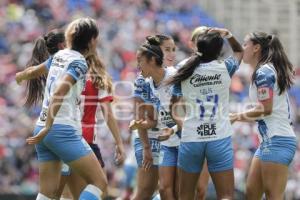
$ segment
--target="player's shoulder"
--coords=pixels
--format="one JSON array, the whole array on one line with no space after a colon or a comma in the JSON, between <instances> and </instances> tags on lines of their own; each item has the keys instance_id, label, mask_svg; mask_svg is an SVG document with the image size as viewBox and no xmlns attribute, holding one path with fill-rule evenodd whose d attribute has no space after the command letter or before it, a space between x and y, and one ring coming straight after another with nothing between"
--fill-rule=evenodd
<instances>
[{"instance_id":1,"label":"player's shoulder","mask_svg":"<svg viewBox=\"0 0 300 200\"><path fill-rule=\"evenodd\" d=\"M135 85L138 86L143 86L149 84L149 79L142 76L143 75L138 75L134 82Z\"/></svg>"},{"instance_id":2,"label":"player's shoulder","mask_svg":"<svg viewBox=\"0 0 300 200\"><path fill-rule=\"evenodd\" d=\"M262 77L274 77L276 76L276 72L272 64L267 63L262 65L256 70L256 74L255 74L258 79Z\"/></svg>"},{"instance_id":3,"label":"player's shoulder","mask_svg":"<svg viewBox=\"0 0 300 200\"><path fill-rule=\"evenodd\" d=\"M175 74L178 70L173 66L168 66L170 67L166 67L165 70L167 74L165 75L170 76L171 76Z\"/></svg>"}]
</instances>

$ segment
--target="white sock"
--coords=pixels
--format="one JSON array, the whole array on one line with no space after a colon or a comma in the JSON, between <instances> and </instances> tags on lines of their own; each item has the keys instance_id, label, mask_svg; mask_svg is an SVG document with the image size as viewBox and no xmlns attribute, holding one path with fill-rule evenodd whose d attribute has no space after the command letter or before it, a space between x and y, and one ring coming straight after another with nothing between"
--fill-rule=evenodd
<instances>
[{"instance_id":1,"label":"white sock","mask_svg":"<svg viewBox=\"0 0 300 200\"><path fill-rule=\"evenodd\" d=\"M51 200L51 198L49 198L44 195L40 193L39 192L36 198L36 200Z\"/></svg>"},{"instance_id":2,"label":"white sock","mask_svg":"<svg viewBox=\"0 0 300 200\"><path fill-rule=\"evenodd\" d=\"M87 185L83 191L82 191L80 195L79 200L98 200L102 199L100 197L102 193L102 192L99 188L94 185L88 184L90 185Z\"/></svg>"}]
</instances>

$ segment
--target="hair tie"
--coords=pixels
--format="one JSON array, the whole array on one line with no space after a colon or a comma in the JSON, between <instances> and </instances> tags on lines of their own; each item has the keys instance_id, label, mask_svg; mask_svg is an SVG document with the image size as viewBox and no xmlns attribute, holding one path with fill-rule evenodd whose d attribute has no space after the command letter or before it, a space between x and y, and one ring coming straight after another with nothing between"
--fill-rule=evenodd
<instances>
[{"instance_id":1,"label":"hair tie","mask_svg":"<svg viewBox=\"0 0 300 200\"><path fill-rule=\"evenodd\" d=\"M142 49L149 52L155 56L158 56L156 57L161 58L161 56L159 55L150 48L150 47L144 45L140 48Z\"/></svg>"},{"instance_id":2,"label":"hair tie","mask_svg":"<svg viewBox=\"0 0 300 200\"><path fill-rule=\"evenodd\" d=\"M203 53L199 52L195 52L196 55L200 57L202 57Z\"/></svg>"},{"instance_id":3,"label":"hair tie","mask_svg":"<svg viewBox=\"0 0 300 200\"><path fill-rule=\"evenodd\" d=\"M43 35L43 38L46 42L48 38L48 37L46 34L44 37Z\"/></svg>"}]
</instances>

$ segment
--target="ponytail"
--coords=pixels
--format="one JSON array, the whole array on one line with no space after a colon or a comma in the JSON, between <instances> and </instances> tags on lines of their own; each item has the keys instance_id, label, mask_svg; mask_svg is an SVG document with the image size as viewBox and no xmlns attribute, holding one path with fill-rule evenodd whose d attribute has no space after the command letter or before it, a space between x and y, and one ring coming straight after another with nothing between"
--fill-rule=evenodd
<instances>
[{"instance_id":1,"label":"ponytail","mask_svg":"<svg viewBox=\"0 0 300 200\"><path fill-rule=\"evenodd\" d=\"M279 90L279 95L280 95L291 87L293 83L294 70L292 65L287 56L279 39L274 35L269 35L265 33L261 32L256 32L251 34L250 35L250 40L255 44L260 44L261 48L261 57L254 72L252 76L252 82L255 80L256 76L256 71L263 65L268 63L272 63L277 73L277 82Z\"/></svg>"},{"instance_id":2,"label":"ponytail","mask_svg":"<svg viewBox=\"0 0 300 200\"><path fill-rule=\"evenodd\" d=\"M43 99L44 85L45 87L46 81L46 76L44 75L38 78L29 80L27 81L26 88L25 106L30 107L33 105L35 105ZM29 67L41 64L43 62L49 57L49 53L48 53L46 44L45 40L41 37L39 37L35 42L34 49L33 47L32 55L30 59L26 65L26 68Z\"/></svg>"},{"instance_id":3,"label":"ponytail","mask_svg":"<svg viewBox=\"0 0 300 200\"><path fill-rule=\"evenodd\" d=\"M201 63L205 63L210 62L217 59L220 55L223 45L223 40L220 34L216 32L214 33L208 33L200 34L197 39L197 46L198 52L195 53L195 55L191 56L185 64L179 69L175 75L168 80L167 80L166 84L172 85L173 84L177 84L187 79L193 74L195 70Z\"/></svg>"}]
</instances>

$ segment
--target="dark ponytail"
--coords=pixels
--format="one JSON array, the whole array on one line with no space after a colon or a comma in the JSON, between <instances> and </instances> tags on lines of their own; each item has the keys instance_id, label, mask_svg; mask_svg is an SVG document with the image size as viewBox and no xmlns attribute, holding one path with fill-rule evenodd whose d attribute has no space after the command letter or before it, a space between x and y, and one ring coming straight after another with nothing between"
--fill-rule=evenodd
<instances>
[{"instance_id":1,"label":"dark ponytail","mask_svg":"<svg viewBox=\"0 0 300 200\"><path fill-rule=\"evenodd\" d=\"M64 43L65 41L65 39L64 32L57 30L52 30L52 31L48 33L48 34L44 36L44 40L46 41L46 44L49 54L52 55L59 51L60 50L58 44L60 43Z\"/></svg>"},{"instance_id":2,"label":"dark ponytail","mask_svg":"<svg viewBox=\"0 0 300 200\"><path fill-rule=\"evenodd\" d=\"M279 39L274 35L268 35L267 33L261 32L250 33L250 40L255 44L260 44L261 48L261 58L258 63L256 68L252 76L252 82L255 80L256 76L256 71L263 65L268 63L272 63L277 73L277 82L279 90L279 95L281 94L292 86L293 82L294 70L292 65L287 56Z\"/></svg>"},{"instance_id":3,"label":"dark ponytail","mask_svg":"<svg viewBox=\"0 0 300 200\"><path fill-rule=\"evenodd\" d=\"M200 34L197 40L197 46L198 52L197 52L189 58L187 62L180 68L174 76L169 79L166 83L171 85L180 83L180 82L185 80L191 76L199 65L201 63L206 63L218 59L219 56L223 46L223 40L220 34L218 33L209 33L205 34Z\"/></svg>"},{"instance_id":4,"label":"dark ponytail","mask_svg":"<svg viewBox=\"0 0 300 200\"><path fill-rule=\"evenodd\" d=\"M65 42L64 32L55 29L50 32L46 35L37 39L35 43L34 47L32 51L32 55L30 59L26 65L26 68L29 67L38 65L42 63L48 59L50 55L52 55L56 53L56 52L60 50L58 45ZM43 99L44 87L46 83L46 76L44 75L38 78L29 80L27 82L26 88L27 92L26 93L26 97L25 106L30 107L36 104Z\"/></svg>"},{"instance_id":5,"label":"dark ponytail","mask_svg":"<svg viewBox=\"0 0 300 200\"><path fill-rule=\"evenodd\" d=\"M164 56L162 51L160 47L161 43L160 39L158 37L154 36L147 36L146 38L146 42L140 46L138 50L141 54L141 55L146 57L148 61L153 57L155 58L156 65L161 66L162 66L163 62L163 58Z\"/></svg>"},{"instance_id":6,"label":"dark ponytail","mask_svg":"<svg viewBox=\"0 0 300 200\"><path fill-rule=\"evenodd\" d=\"M43 96L44 88L46 81L46 76L44 75L40 77L35 79L28 80L26 86L26 97L25 106L30 107L38 102L43 99ZM26 65L26 68L32 66L38 65L45 61L49 56L45 40L41 37L35 41L34 49L33 47L32 55L30 59Z\"/></svg>"}]
</instances>

